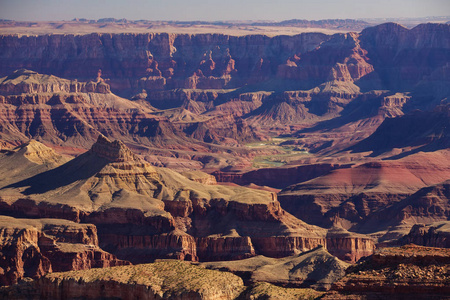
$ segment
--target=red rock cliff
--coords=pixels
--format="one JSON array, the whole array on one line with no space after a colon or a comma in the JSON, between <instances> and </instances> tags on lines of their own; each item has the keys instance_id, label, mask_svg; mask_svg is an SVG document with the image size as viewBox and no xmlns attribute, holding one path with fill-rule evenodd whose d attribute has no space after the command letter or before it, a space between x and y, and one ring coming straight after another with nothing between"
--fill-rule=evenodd
<instances>
[{"instance_id":1,"label":"red rock cliff","mask_svg":"<svg viewBox=\"0 0 450 300\"><path fill-rule=\"evenodd\" d=\"M37 220L27 219L17 219L10 217L0 216L0 233L1 239L0 250L3 254L0 260L0 285L8 285L17 283L23 277L39 278L49 272L56 271L83 270L92 268L105 267L129 264L128 262L119 260L113 255L104 251L98 247L97 227L90 224L79 224L64 220L52 219L41 219Z\"/></svg>"}]
</instances>

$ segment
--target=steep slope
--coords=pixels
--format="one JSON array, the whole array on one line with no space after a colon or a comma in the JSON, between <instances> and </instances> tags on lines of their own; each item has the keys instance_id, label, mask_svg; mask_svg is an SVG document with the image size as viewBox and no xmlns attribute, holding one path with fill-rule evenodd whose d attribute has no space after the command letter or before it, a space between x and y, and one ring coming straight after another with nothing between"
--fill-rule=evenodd
<instances>
[{"instance_id":1,"label":"steep slope","mask_svg":"<svg viewBox=\"0 0 450 300\"><path fill-rule=\"evenodd\" d=\"M84 82L72 81L27 70L18 70L9 76L1 79L0 88L0 112L0 138L12 144L19 144L32 138L56 147L63 153L79 154L90 147L100 133L112 138L118 138L140 153L147 155L147 159L160 166L168 166L182 170L193 168L200 169L206 165L205 161L220 161L211 165L216 168L221 168L228 164L248 166L248 157L255 155L250 151L242 147L237 147L240 143L262 138L244 120L222 113L202 116L196 113L187 114L187 110L180 109L176 110L158 111L143 99L132 101L116 96L109 91L109 85L99 76L94 81ZM100 85L102 89L95 88Z\"/></svg>"},{"instance_id":2,"label":"steep slope","mask_svg":"<svg viewBox=\"0 0 450 300\"><path fill-rule=\"evenodd\" d=\"M310 251L297 255L278 259L260 256L237 261L212 262L199 264L210 269L232 272L243 277L248 277L248 282L269 282L278 285L303 287L308 286L321 289L327 289L331 287L331 284L345 275L345 269L350 265L342 261L331 255L322 247L319 247Z\"/></svg>"},{"instance_id":3,"label":"steep slope","mask_svg":"<svg viewBox=\"0 0 450 300\"><path fill-rule=\"evenodd\" d=\"M49 272L65 271L124 265L130 264L126 261L118 260L115 256L102 250L98 246L97 228L91 224L80 224L65 220L51 219L17 219L5 216L0 216L0 234L1 238L0 247L2 254L0 261L0 285L9 285L17 283L24 277L38 278Z\"/></svg>"},{"instance_id":4,"label":"steep slope","mask_svg":"<svg viewBox=\"0 0 450 300\"><path fill-rule=\"evenodd\" d=\"M350 149L356 152L373 151L372 155L375 156L391 151L395 148L404 149L405 152L409 151L413 153L420 151L432 152L441 149L446 149L450 147L450 129L448 125L450 121L450 104L437 106L433 111L414 111L409 114L395 118L386 119L371 136L352 147Z\"/></svg>"},{"instance_id":5,"label":"steep slope","mask_svg":"<svg viewBox=\"0 0 450 300\"><path fill-rule=\"evenodd\" d=\"M370 215L357 229L361 232L375 232L379 236L381 241L392 240L408 234L408 232L417 234L422 231L421 226L432 223L449 221L450 209L449 205L450 193L450 181L448 180L438 184L425 187L398 202L388 206ZM418 243L425 246L435 246L421 243ZM414 239L409 242L416 243ZM439 247L447 247L442 245Z\"/></svg>"},{"instance_id":6,"label":"steep slope","mask_svg":"<svg viewBox=\"0 0 450 300\"><path fill-rule=\"evenodd\" d=\"M340 224L346 228L350 228L356 224L360 224L373 213L410 195L424 187L439 183L450 178L449 152L445 150L434 153L419 153L397 160L389 160L353 165L346 168L340 168L332 171L328 174L314 179L285 188L279 195L279 200L283 208L290 212L299 218L313 224L328 226L332 224Z\"/></svg>"},{"instance_id":7,"label":"steep slope","mask_svg":"<svg viewBox=\"0 0 450 300\"><path fill-rule=\"evenodd\" d=\"M0 168L2 172L0 175L0 188L14 182L30 177L58 166L70 160L70 157L57 154L54 150L34 140L31 140L26 143L12 149L12 150L0 152Z\"/></svg>"},{"instance_id":8,"label":"steep slope","mask_svg":"<svg viewBox=\"0 0 450 300\"><path fill-rule=\"evenodd\" d=\"M394 93L386 91L371 91L358 95L340 111L339 115L334 118L322 121L311 127L300 130L294 134L295 140L289 142L298 145L312 153L317 153L319 157L332 154L342 159L348 157L351 161L352 154L343 151L369 137L383 122L386 118L393 118L403 115L404 106L411 100L411 96L403 93Z\"/></svg>"},{"instance_id":9,"label":"steep slope","mask_svg":"<svg viewBox=\"0 0 450 300\"><path fill-rule=\"evenodd\" d=\"M86 83L72 81L25 70L18 70L8 77L3 78L0 84L0 90L3 95L1 107L2 137L11 140L35 138L57 145L72 146L87 148L96 138L100 132L113 137L121 137L124 141L134 142L138 141L145 145L186 149L194 141L183 138L183 134L177 131L167 119L150 115L153 110L150 106L124 99L116 96L109 91L109 86L99 77L95 82L91 81Z\"/></svg>"},{"instance_id":10,"label":"steep slope","mask_svg":"<svg viewBox=\"0 0 450 300\"><path fill-rule=\"evenodd\" d=\"M245 258L260 254L275 257L280 257L302 252L320 245L327 246L327 230L307 224L287 213L281 208L275 194L265 191L240 187L202 184L168 169L153 167L141 160L119 141L111 142L101 135L90 150L65 164L51 170L3 187L0 191L2 213L28 217L54 217L96 224L99 234L99 243L102 248L132 262L147 262L159 257L172 257L189 260L206 259L212 260ZM354 261L374 250L371 238L349 236L344 238L354 244L363 241L362 249L349 245L332 244L327 249L332 253L336 252L340 257Z\"/></svg>"},{"instance_id":11,"label":"steep slope","mask_svg":"<svg viewBox=\"0 0 450 300\"><path fill-rule=\"evenodd\" d=\"M450 28L448 24L420 24L412 29L408 29L398 24L392 23L387 23L365 29L361 32L360 39L362 47L367 50L367 55L374 67L374 71L379 77L385 88L395 91L404 90L411 90L412 87L432 74L432 72L441 68L450 60Z\"/></svg>"},{"instance_id":12,"label":"steep slope","mask_svg":"<svg viewBox=\"0 0 450 300\"><path fill-rule=\"evenodd\" d=\"M212 88L219 89L229 85L242 86L246 83L260 81L275 75L277 65L296 52L305 52L315 48L330 36L319 33L307 33L294 36L283 36L269 37L262 35L243 36L239 37L220 34L169 34L165 33L155 34L151 33L139 34L102 34L95 33L83 35L57 35L21 37L4 35L0 40L0 76L4 76L17 69L25 66L39 72L69 78L87 79L95 74L101 68L105 78L109 78L114 89L128 89L132 87L143 89L188 88Z\"/></svg>"},{"instance_id":13,"label":"steep slope","mask_svg":"<svg viewBox=\"0 0 450 300\"><path fill-rule=\"evenodd\" d=\"M399 241L403 244L413 244L430 247L450 248L450 221L442 221L440 222L435 222L427 225L421 224L417 224L412 227L409 233Z\"/></svg>"},{"instance_id":14,"label":"steep slope","mask_svg":"<svg viewBox=\"0 0 450 300\"><path fill-rule=\"evenodd\" d=\"M310 81L318 83L335 80L342 81L355 81L369 74L373 71L373 66L368 62L367 51L361 48L359 41L360 36L355 33L349 33L345 34L335 34L328 40L323 42L320 46L313 50L304 54L298 53L288 60L286 65L281 66L278 71L280 77L284 77Z\"/></svg>"},{"instance_id":15,"label":"steep slope","mask_svg":"<svg viewBox=\"0 0 450 300\"><path fill-rule=\"evenodd\" d=\"M99 132L113 138L119 138L139 151L166 157L154 159L153 163L166 166L176 164L174 157L184 159L179 169L188 167L224 169L229 163L243 169L252 167L247 161L255 155L236 145L257 140L266 139L276 134L290 134L301 129L296 135L297 144L321 156L333 154L356 144L373 133L386 117L400 116L406 111L416 108L431 109L448 96L448 78L446 70L450 55L448 24L422 24L410 30L392 22L365 29L360 33L337 34L330 36L315 33L287 36L268 37L255 35L238 37L216 34L183 35L177 34L111 34L28 36L18 37L5 35L1 37L0 68L6 75L18 68L26 66L38 71L81 80L97 76L96 80L85 83L75 81L55 84L55 77L48 76L37 81L23 72L2 79L2 93L24 92L40 96L43 92L84 94L78 101L97 104L113 102L107 82L120 94L130 96L139 93L134 102L106 105L106 111L96 109L91 106L74 110L65 98L13 97L7 95L3 102L10 104L5 109L1 139L11 142L39 136L55 144L66 144L87 148ZM183 108L189 111L167 112L149 115L154 110L144 99L159 108ZM204 153L227 153L231 146L233 154L224 160ZM226 145L226 149L197 142L184 136L185 134L198 140ZM25 106L24 102L41 104L45 109ZM140 106L139 112L133 111L130 116L130 105ZM52 102L62 103L63 108L54 109ZM358 159L358 155L344 155L349 160ZM188 162L194 156L197 163ZM19 78L28 76L27 81Z\"/></svg>"}]
</instances>

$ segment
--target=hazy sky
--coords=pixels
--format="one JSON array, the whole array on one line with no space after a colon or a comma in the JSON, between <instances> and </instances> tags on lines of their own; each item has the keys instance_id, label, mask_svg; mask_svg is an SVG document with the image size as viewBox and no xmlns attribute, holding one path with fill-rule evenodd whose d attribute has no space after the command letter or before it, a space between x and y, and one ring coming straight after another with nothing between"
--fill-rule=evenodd
<instances>
[{"instance_id":1,"label":"hazy sky","mask_svg":"<svg viewBox=\"0 0 450 300\"><path fill-rule=\"evenodd\" d=\"M27 20L33 21L48 20L69 20L75 18L97 19L106 17L121 18L132 20L144 19L151 20L179 20L183 21L202 20L210 21L215 20L273 20L302 19L367 18L375 18L445 16L450 16L450 0L281 0L275 1L259 0L112 0L0 0L0 19Z\"/></svg>"}]
</instances>

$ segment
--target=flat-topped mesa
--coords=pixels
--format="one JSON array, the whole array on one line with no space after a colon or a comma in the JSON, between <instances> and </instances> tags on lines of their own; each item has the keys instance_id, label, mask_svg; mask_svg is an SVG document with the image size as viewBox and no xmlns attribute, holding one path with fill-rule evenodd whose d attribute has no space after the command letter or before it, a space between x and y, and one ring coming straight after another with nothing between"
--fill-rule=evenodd
<instances>
[{"instance_id":1,"label":"flat-topped mesa","mask_svg":"<svg viewBox=\"0 0 450 300\"><path fill-rule=\"evenodd\" d=\"M99 135L97 142L92 145L91 150L93 152L99 156L107 159L113 162L121 162L140 161L140 159L122 142L118 140L112 142L103 135Z\"/></svg>"},{"instance_id":2,"label":"flat-topped mesa","mask_svg":"<svg viewBox=\"0 0 450 300\"><path fill-rule=\"evenodd\" d=\"M55 76L42 74L26 69L18 69L8 76L0 79L0 95L7 95L33 94L44 93L76 93L80 92L85 93L96 93L107 94L111 93L110 87L101 77L87 82L79 82L76 80L70 80L59 78Z\"/></svg>"}]
</instances>

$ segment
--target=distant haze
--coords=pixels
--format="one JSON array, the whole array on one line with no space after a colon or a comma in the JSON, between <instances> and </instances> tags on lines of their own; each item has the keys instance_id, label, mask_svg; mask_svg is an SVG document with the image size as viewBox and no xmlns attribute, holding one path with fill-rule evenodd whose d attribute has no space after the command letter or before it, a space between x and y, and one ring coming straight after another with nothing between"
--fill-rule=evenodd
<instances>
[{"instance_id":1,"label":"distant haze","mask_svg":"<svg viewBox=\"0 0 450 300\"><path fill-rule=\"evenodd\" d=\"M278 21L290 19L305 19L309 20L347 18L355 19L362 18L414 18L432 16L450 16L450 0L277 0L137 0L0 0L0 19L9 19L21 21L38 21L69 20L75 18L97 19L102 18L125 18L131 20L170 20L189 21L198 20L203 21L226 20L273 20Z\"/></svg>"}]
</instances>

